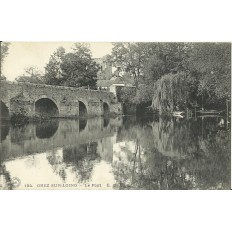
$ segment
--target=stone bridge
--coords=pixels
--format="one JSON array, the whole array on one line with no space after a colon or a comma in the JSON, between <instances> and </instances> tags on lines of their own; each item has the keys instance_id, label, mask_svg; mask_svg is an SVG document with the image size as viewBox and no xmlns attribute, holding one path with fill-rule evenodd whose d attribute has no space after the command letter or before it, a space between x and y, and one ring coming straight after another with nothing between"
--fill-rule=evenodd
<instances>
[{"instance_id":1,"label":"stone bridge","mask_svg":"<svg viewBox=\"0 0 232 232\"><path fill-rule=\"evenodd\" d=\"M15 113L23 112L30 117L37 115L41 115L53 117L77 117L100 116L111 113L116 114L122 114L122 105L117 100L116 96L112 92L97 90L89 90L78 88L59 86L55 86L39 84L23 83L19 83L4 81L0 81L0 107L2 118L7 118Z\"/></svg>"}]
</instances>

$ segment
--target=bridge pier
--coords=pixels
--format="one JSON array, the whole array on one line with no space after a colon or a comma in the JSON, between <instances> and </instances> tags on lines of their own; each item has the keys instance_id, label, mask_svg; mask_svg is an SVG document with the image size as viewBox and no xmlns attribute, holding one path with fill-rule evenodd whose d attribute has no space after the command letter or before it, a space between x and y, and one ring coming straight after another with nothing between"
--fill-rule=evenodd
<instances>
[{"instance_id":1,"label":"bridge pier","mask_svg":"<svg viewBox=\"0 0 232 232\"><path fill-rule=\"evenodd\" d=\"M22 95L18 95L18 96L12 98L11 97L9 106L10 116L14 115L12 114L17 114L19 113L24 114L30 117L34 116L35 114L35 106L34 101L26 98Z\"/></svg>"}]
</instances>

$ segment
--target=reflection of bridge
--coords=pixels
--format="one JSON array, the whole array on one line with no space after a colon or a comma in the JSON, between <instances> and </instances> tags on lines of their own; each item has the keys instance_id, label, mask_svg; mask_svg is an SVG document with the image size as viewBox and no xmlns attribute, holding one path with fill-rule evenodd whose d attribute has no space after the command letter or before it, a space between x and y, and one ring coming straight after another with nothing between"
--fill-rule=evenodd
<instances>
[{"instance_id":1,"label":"reflection of bridge","mask_svg":"<svg viewBox=\"0 0 232 232\"><path fill-rule=\"evenodd\" d=\"M87 143L100 140L104 138L111 137L115 134L117 128L122 121L117 119L110 119L110 122L103 118L94 118L86 120L67 120L55 121L51 123L44 124L30 124L26 126L17 128L10 127L4 129L9 132L3 136L0 145L1 161L12 159L26 155L37 153L40 153L58 148L59 147L71 147L80 144L87 144Z\"/></svg>"},{"instance_id":2,"label":"reflection of bridge","mask_svg":"<svg viewBox=\"0 0 232 232\"><path fill-rule=\"evenodd\" d=\"M37 114L48 114L51 116L67 117L96 116L102 115L110 113L122 114L122 108L121 103L118 103L114 94L110 92L95 90L90 90L59 86L54 86L26 83L16 83L1 81L0 84L0 108L2 117L7 117L12 114L24 111L29 116L33 116Z\"/></svg>"}]
</instances>

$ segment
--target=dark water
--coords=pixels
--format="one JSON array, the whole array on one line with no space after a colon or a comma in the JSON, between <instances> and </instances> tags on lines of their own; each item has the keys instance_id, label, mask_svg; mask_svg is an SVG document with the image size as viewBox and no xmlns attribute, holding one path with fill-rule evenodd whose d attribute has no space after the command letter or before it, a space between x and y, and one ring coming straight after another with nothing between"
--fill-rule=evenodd
<instances>
[{"instance_id":1,"label":"dark water","mask_svg":"<svg viewBox=\"0 0 232 232\"><path fill-rule=\"evenodd\" d=\"M0 184L2 189L15 188L11 183L14 177L19 178L21 182L18 189L32 188L36 189L45 188L61 189L65 188L76 189L85 189L89 188L96 189L230 189L231 173L231 148L230 127L222 118L216 117L194 118L188 120L173 118L151 118L120 117L112 119L97 118L85 120L57 120L36 124L14 127L6 123L1 125L0 144L0 174L1 180Z\"/></svg>"}]
</instances>

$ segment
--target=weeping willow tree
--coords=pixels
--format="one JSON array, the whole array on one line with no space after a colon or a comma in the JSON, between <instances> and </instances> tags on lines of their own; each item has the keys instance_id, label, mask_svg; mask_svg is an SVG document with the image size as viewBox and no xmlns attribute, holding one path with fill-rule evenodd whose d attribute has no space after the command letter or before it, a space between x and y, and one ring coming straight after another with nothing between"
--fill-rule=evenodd
<instances>
[{"instance_id":1,"label":"weeping willow tree","mask_svg":"<svg viewBox=\"0 0 232 232\"><path fill-rule=\"evenodd\" d=\"M155 82L154 87L154 94L152 103L152 107L156 110L158 110L160 114L163 114L171 112L175 110L183 110L188 107L190 94L190 89L188 81L188 75L184 72L179 72L175 74L171 73L162 76L162 78Z\"/></svg>"}]
</instances>

